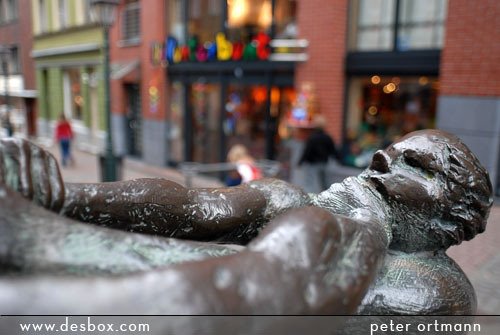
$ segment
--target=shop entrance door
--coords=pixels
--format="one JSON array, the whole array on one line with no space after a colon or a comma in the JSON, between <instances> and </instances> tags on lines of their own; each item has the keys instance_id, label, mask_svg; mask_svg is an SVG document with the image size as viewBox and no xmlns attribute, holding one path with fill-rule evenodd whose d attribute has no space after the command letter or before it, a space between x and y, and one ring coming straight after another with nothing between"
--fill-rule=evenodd
<instances>
[{"instance_id":1,"label":"shop entrance door","mask_svg":"<svg viewBox=\"0 0 500 335\"><path fill-rule=\"evenodd\" d=\"M141 107L140 90L138 84L127 84L125 87L127 99L126 129L127 141L127 151L128 155L138 157L142 156L142 126Z\"/></svg>"}]
</instances>

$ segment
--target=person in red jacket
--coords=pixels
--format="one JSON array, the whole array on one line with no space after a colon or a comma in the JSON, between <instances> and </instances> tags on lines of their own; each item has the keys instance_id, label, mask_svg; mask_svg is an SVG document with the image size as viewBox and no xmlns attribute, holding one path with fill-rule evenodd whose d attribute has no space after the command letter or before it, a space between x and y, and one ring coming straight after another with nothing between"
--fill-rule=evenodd
<instances>
[{"instance_id":1,"label":"person in red jacket","mask_svg":"<svg viewBox=\"0 0 500 335\"><path fill-rule=\"evenodd\" d=\"M61 154L61 158L62 164L65 168L69 160L73 165L74 161L71 154L71 141L73 138L73 134L71 126L69 122L66 118L64 114L62 113L56 126L55 133L55 137L60 146Z\"/></svg>"}]
</instances>

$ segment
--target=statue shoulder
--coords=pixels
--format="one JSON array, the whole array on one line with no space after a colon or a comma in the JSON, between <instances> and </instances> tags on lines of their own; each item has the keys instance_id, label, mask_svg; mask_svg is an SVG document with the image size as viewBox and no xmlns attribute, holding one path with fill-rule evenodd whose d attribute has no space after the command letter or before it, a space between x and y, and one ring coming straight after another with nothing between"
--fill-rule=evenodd
<instances>
[{"instance_id":1,"label":"statue shoulder","mask_svg":"<svg viewBox=\"0 0 500 335\"><path fill-rule=\"evenodd\" d=\"M375 281L370 288L358 310L358 314L412 314L427 315L431 314L438 315L470 315L476 312L476 297L472 285L458 265L441 250L436 252L406 253L398 251L390 251L385 259L382 267Z\"/></svg>"}]
</instances>

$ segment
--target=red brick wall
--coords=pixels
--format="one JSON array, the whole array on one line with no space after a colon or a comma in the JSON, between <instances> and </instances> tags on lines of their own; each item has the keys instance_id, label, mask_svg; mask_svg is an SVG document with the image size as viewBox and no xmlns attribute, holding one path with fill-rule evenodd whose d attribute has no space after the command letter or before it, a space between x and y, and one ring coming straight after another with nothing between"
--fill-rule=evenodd
<instances>
[{"instance_id":1,"label":"red brick wall","mask_svg":"<svg viewBox=\"0 0 500 335\"><path fill-rule=\"evenodd\" d=\"M300 88L301 83L313 82L320 110L327 120L327 131L334 136L338 144L341 138L343 114L345 76L344 71L344 61L346 49L347 23L348 0L311 0L307 1L298 1L297 18L299 37L309 40L308 53L309 57L308 61L298 66L296 74L296 89Z\"/></svg>"},{"instance_id":2,"label":"red brick wall","mask_svg":"<svg viewBox=\"0 0 500 335\"><path fill-rule=\"evenodd\" d=\"M165 72L164 68L151 65L150 46L153 41L160 42L164 40L165 34L165 27L164 23L165 13L165 0L140 0L141 10L141 41L139 45L124 47L118 46L119 41L122 37L121 32L122 23L119 15L111 31L110 56L112 62L126 62L136 60L140 60L140 74L135 82L140 84L142 108L142 116L149 119L162 120L165 116L165 111L167 104L165 90ZM124 114L126 107L125 92L123 87L123 83L135 81L129 77L135 77L138 73L132 73L131 76L123 78L122 80L112 80L111 84L112 96L112 109L114 113ZM149 87L156 86L159 91L159 97L157 112L152 112L150 106ZM123 13L124 2L123 0L119 8L119 13Z\"/></svg>"},{"instance_id":3,"label":"red brick wall","mask_svg":"<svg viewBox=\"0 0 500 335\"><path fill-rule=\"evenodd\" d=\"M441 94L446 95L479 96L500 96L500 0L481 0L477 1L463 0L450 0L448 4L448 15L446 27L445 43L442 54L440 79L441 83Z\"/></svg>"},{"instance_id":4,"label":"red brick wall","mask_svg":"<svg viewBox=\"0 0 500 335\"><path fill-rule=\"evenodd\" d=\"M18 10L19 16L18 20L0 26L0 44L17 45L19 49L20 55L19 53L22 74L24 79L24 89L35 89L35 69L31 53L33 45L32 21L31 12L31 0L20 0L18 3Z\"/></svg>"}]
</instances>

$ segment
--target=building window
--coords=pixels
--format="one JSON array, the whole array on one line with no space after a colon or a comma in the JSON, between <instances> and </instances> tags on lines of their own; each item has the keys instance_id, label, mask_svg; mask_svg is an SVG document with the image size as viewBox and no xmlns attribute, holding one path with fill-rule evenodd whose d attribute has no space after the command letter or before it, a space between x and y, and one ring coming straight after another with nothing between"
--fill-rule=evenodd
<instances>
[{"instance_id":1,"label":"building window","mask_svg":"<svg viewBox=\"0 0 500 335\"><path fill-rule=\"evenodd\" d=\"M217 33L223 31L230 42L248 42L259 32L264 32L268 34L272 34L278 38L296 38L297 34L296 21L297 0L228 0L224 3L219 0L171 0L169 4L168 14L170 23L169 34L177 39L179 43L186 44L189 38L196 37L200 43L213 42ZM274 11L272 7L274 3Z\"/></svg>"},{"instance_id":2,"label":"building window","mask_svg":"<svg viewBox=\"0 0 500 335\"><path fill-rule=\"evenodd\" d=\"M39 16L40 31L41 33L48 32L48 20L47 5L48 5L46 0L38 0Z\"/></svg>"},{"instance_id":3,"label":"building window","mask_svg":"<svg viewBox=\"0 0 500 335\"><path fill-rule=\"evenodd\" d=\"M20 59L19 51L18 47L14 46L10 47L10 52L8 60L8 72L11 74L18 74L21 72Z\"/></svg>"},{"instance_id":4,"label":"building window","mask_svg":"<svg viewBox=\"0 0 500 335\"><path fill-rule=\"evenodd\" d=\"M14 21L18 19L18 1L16 0L0 0L0 24L9 22Z\"/></svg>"},{"instance_id":5,"label":"building window","mask_svg":"<svg viewBox=\"0 0 500 335\"><path fill-rule=\"evenodd\" d=\"M416 49L441 49L444 39L444 28L446 13L446 0L435 0L426 2L420 1L400 0L399 15L399 23L397 40L399 50Z\"/></svg>"},{"instance_id":6,"label":"building window","mask_svg":"<svg viewBox=\"0 0 500 335\"><path fill-rule=\"evenodd\" d=\"M18 48L17 46L7 46L9 52L5 57L7 58L1 59L0 58L0 62L3 64L4 60L5 61L7 66L7 72L9 75L13 75L18 74L21 72L20 65L19 53ZM4 75L3 70L3 66L1 66L0 67L0 75Z\"/></svg>"},{"instance_id":7,"label":"building window","mask_svg":"<svg viewBox=\"0 0 500 335\"><path fill-rule=\"evenodd\" d=\"M295 0L276 0L274 14L275 38L285 38L294 39L297 37L296 14L296 9L297 5Z\"/></svg>"},{"instance_id":8,"label":"building window","mask_svg":"<svg viewBox=\"0 0 500 335\"><path fill-rule=\"evenodd\" d=\"M64 71L63 80L64 107L64 111L69 118L76 120L83 120L83 106L84 100L82 95L81 86L81 74L79 69L68 69Z\"/></svg>"},{"instance_id":9,"label":"building window","mask_svg":"<svg viewBox=\"0 0 500 335\"><path fill-rule=\"evenodd\" d=\"M135 0L129 0L126 4L122 16L122 36L123 40L130 41L139 41L141 32L140 25L140 6L139 1Z\"/></svg>"},{"instance_id":10,"label":"building window","mask_svg":"<svg viewBox=\"0 0 500 335\"><path fill-rule=\"evenodd\" d=\"M260 31L270 33L270 29L272 22L272 2L269 0L228 0L227 5L228 19L227 17L228 35L230 39L239 40L246 42L250 41L252 37Z\"/></svg>"},{"instance_id":11,"label":"building window","mask_svg":"<svg viewBox=\"0 0 500 335\"><path fill-rule=\"evenodd\" d=\"M413 77L385 76L374 75L365 77L352 77L349 82L349 102L347 107L346 136L344 143L343 156L346 164L362 167L366 167L375 151L385 147L402 136L410 132L421 129L434 128L436 111L436 104L438 92L438 82L437 77L418 76Z\"/></svg>"},{"instance_id":12,"label":"building window","mask_svg":"<svg viewBox=\"0 0 500 335\"><path fill-rule=\"evenodd\" d=\"M391 51L396 50L400 51L422 49L442 49L444 37L444 28L447 6L447 0L414 1L410 0L352 0L350 4L350 27L349 46L351 51Z\"/></svg>"},{"instance_id":13,"label":"building window","mask_svg":"<svg viewBox=\"0 0 500 335\"><path fill-rule=\"evenodd\" d=\"M186 43L186 38L184 29L183 10L183 0L173 0L169 2L169 8L168 12L170 25L170 35L177 39L181 43Z\"/></svg>"},{"instance_id":14,"label":"building window","mask_svg":"<svg viewBox=\"0 0 500 335\"><path fill-rule=\"evenodd\" d=\"M202 43L214 41L216 33L222 30L222 8L219 2L212 0L188 0L188 33L190 37L196 37L200 43Z\"/></svg>"},{"instance_id":15,"label":"building window","mask_svg":"<svg viewBox=\"0 0 500 335\"><path fill-rule=\"evenodd\" d=\"M84 20L84 24L91 23L90 10L90 1L92 0L83 0L83 6Z\"/></svg>"},{"instance_id":16,"label":"building window","mask_svg":"<svg viewBox=\"0 0 500 335\"><path fill-rule=\"evenodd\" d=\"M69 18L68 11L68 4L67 0L59 0L58 3L58 8L59 20L60 28L65 28L67 27L69 22L68 23Z\"/></svg>"}]
</instances>

